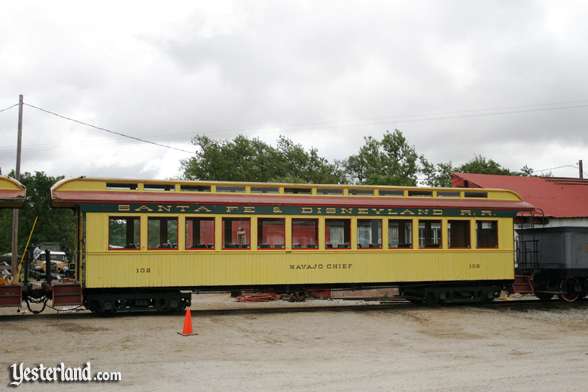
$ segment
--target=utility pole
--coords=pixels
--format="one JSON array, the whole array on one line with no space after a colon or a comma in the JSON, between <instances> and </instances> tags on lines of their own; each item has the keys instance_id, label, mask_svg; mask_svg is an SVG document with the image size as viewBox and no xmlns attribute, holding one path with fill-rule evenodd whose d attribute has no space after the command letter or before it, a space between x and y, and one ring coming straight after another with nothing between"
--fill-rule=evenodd
<instances>
[{"instance_id":1,"label":"utility pole","mask_svg":"<svg viewBox=\"0 0 588 392\"><path fill-rule=\"evenodd\" d=\"M582 179L584 178L583 173L583 161L581 160L580 159L578 163L579 165L579 178Z\"/></svg>"},{"instance_id":2,"label":"utility pole","mask_svg":"<svg viewBox=\"0 0 588 392\"><path fill-rule=\"evenodd\" d=\"M13 281L14 283L18 282L19 277L17 276L18 258L18 241L19 219L19 209L13 209L12 222L12 245L11 252L12 250L11 270L13 277ZM17 181L20 181L21 152L22 136L23 108L23 96L22 93L19 97L18 128L17 135L17 149L16 160L15 177Z\"/></svg>"}]
</instances>

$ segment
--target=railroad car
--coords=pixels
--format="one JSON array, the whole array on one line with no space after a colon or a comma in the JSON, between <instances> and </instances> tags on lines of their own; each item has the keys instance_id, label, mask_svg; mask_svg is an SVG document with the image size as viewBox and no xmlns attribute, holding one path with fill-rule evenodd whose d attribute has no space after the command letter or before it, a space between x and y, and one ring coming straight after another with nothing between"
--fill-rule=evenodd
<instances>
[{"instance_id":1,"label":"railroad car","mask_svg":"<svg viewBox=\"0 0 588 392\"><path fill-rule=\"evenodd\" d=\"M105 179L84 177L63 180L52 186L51 195L53 207L73 208L77 215L79 246L76 275L83 291L84 305L94 312L180 309L190 304L191 291L257 289L292 292L313 288L399 287L401 294L414 301L441 302L488 301L496 297L501 289L511 284L514 278L513 218L517 212L533 209L514 192L495 189L478 189L266 183Z\"/></svg>"},{"instance_id":2,"label":"railroad car","mask_svg":"<svg viewBox=\"0 0 588 392\"><path fill-rule=\"evenodd\" d=\"M26 190L22 184L11 178L3 176L0 176L0 208L21 208L25 202ZM22 299L22 286L9 282L5 282L0 276L0 306L20 306ZM2 227L1 230L11 231L11 227ZM15 273L11 270L11 274Z\"/></svg>"},{"instance_id":3,"label":"railroad car","mask_svg":"<svg viewBox=\"0 0 588 392\"><path fill-rule=\"evenodd\" d=\"M0 176L0 208L21 208L24 203L26 194L26 190L24 186L19 182L9 177Z\"/></svg>"},{"instance_id":4,"label":"railroad car","mask_svg":"<svg viewBox=\"0 0 588 392\"><path fill-rule=\"evenodd\" d=\"M528 291L532 293L542 300L550 300L555 295L565 302L574 302L586 296L588 292L588 227L544 227L542 228L528 228L517 230L518 234L517 281L527 280Z\"/></svg>"}]
</instances>

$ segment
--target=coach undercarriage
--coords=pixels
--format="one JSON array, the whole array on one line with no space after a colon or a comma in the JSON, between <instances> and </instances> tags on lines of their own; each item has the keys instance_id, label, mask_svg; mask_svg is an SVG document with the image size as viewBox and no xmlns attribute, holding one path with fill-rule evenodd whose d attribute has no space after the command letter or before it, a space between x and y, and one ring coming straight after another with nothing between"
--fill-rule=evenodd
<instances>
[{"instance_id":1,"label":"coach undercarriage","mask_svg":"<svg viewBox=\"0 0 588 392\"><path fill-rule=\"evenodd\" d=\"M181 311L191 305L191 296L193 292L228 291L235 295L244 292L269 292L277 294L280 298L293 302L302 301L309 296L309 292L319 290L354 290L390 288L398 288L401 296L414 303L431 305L440 304L447 304L486 303L491 302L500 295L501 290L509 285L510 281L494 281L490 282L457 282L441 284L437 283L398 284L350 285L292 285L270 286L245 286L231 287L221 286L186 289L171 288L153 289L85 289L83 305L89 310L95 313L144 312L152 311L157 312Z\"/></svg>"},{"instance_id":2,"label":"coach undercarriage","mask_svg":"<svg viewBox=\"0 0 588 392\"><path fill-rule=\"evenodd\" d=\"M533 283L535 295L542 300L551 300L555 294L563 301L571 303L583 298L588 294L588 270L583 269L581 270L567 270L563 271L555 270L552 271L546 270L536 273L533 277Z\"/></svg>"}]
</instances>

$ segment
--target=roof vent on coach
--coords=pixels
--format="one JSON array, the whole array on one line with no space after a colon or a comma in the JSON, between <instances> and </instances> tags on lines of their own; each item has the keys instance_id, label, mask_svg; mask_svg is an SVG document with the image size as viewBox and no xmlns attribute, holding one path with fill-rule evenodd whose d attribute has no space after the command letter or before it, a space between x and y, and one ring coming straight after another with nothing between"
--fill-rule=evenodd
<instances>
[{"instance_id":1,"label":"roof vent on coach","mask_svg":"<svg viewBox=\"0 0 588 392\"><path fill-rule=\"evenodd\" d=\"M464 192L464 197L471 198L486 198L488 197L488 193L486 192Z\"/></svg>"},{"instance_id":2,"label":"roof vent on coach","mask_svg":"<svg viewBox=\"0 0 588 392\"><path fill-rule=\"evenodd\" d=\"M419 190L415 190L413 191L408 191L408 196L411 197L431 197L433 196L433 192L431 191Z\"/></svg>"},{"instance_id":3,"label":"roof vent on coach","mask_svg":"<svg viewBox=\"0 0 588 392\"><path fill-rule=\"evenodd\" d=\"M138 185L135 183L106 183L106 189L111 190L136 190Z\"/></svg>"},{"instance_id":4,"label":"roof vent on coach","mask_svg":"<svg viewBox=\"0 0 588 392\"><path fill-rule=\"evenodd\" d=\"M147 191L171 191L175 189L175 186L172 184L144 184L144 189Z\"/></svg>"},{"instance_id":5,"label":"roof vent on coach","mask_svg":"<svg viewBox=\"0 0 588 392\"><path fill-rule=\"evenodd\" d=\"M240 193L245 192L245 187L243 186L229 186L217 185L216 188L216 192L225 192Z\"/></svg>"},{"instance_id":6,"label":"roof vent on coach","mask_svg":"<svg viewBox=\"0 0 588 392\"><path fill-rule=\"evenodd\" d=\"M458 191L437 191L437 196L440 197L458 197L460 196L460 192Z\"/></svg>"},{"instance_id":7,"label":"roof vent on coach","mask_svg":"<svg viewBox=\"0 0 588 392\"><path fill-rule=\"evenodd\" d=\"M251 193L279 193L279 187L251 187Z\"/></svg>"},{"instance_id":8,"label":"roof vent on coach","mask_svg":"<svg viewBox=\"0 0 588 392\"><path fill-rule=\"evenodd\" d=\"M379 195L382 196L397 196L401 197L404 196L404 191L402 190L396 190L384 189L380 189L379 191Z\"/></svg>"},{"instance_id":9,"label":"roof vent on coach","mask_svg":"<svg viewBox=\"0 0 588 392\"><path fill-rule=\"evenodd\" d=\"M192 192L210 192L212 188L208 185L181 185L181 191Z\"/></svg>"},{"instance_id":10,"label":"roof vent on coach","mask_svg":"<svg viewBox=\"0 0 588 392\"><path fill-rule=\"evenodd\" d=\"M365 196L373 196L374 194L374 190L372 189L352 189L354 188L350 189L349 188L348 192L350 195Z\"/></svg>"},{"instance_id":11,"label":"roof vent on coach","mask_svg":"<svg viewBox=\"0 0 588 392\"><path fill-rule=\"evenodd\" d=\"M310 188L304 188L293 187L289 188L285 188L284 191L285 193L292 194L310 194L312 193L312 189Z\"/></svg>"}]
</instances>

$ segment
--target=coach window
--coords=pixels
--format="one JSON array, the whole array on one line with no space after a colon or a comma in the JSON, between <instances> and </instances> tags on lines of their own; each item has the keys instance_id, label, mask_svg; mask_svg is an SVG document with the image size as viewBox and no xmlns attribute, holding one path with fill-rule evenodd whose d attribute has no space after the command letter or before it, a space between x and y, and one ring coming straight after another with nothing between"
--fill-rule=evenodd
<instances>
[{"instance_id":1,"label":"coach window","mask_svg":"<svg viewBox=\"0 0 588 392\"><path fill-rule=\"evenodd\" d=\"M148 249L177 249L177 230L178 222L177 218L168 218L150 217L148 220Z\"/></svg>"},{"instance_id":2,"label":"coach window","mask_svg":"<svg viewBox=\"0 0 588 392\"><path fill-rule=\"evenodd\" d=\"M470 248L470 220L448 220L448 238L449 248Z\"/></svg>"},{"instance_id":3,"label":"coach window","mask_svg":"<svg viewBox=\"0 0 588 392\"><path fill-rule=\"evenodd\" d=\"M326 248L335 249L351 249L350 230L350 220L346 219L325 219L325 238Z\"/></svg>"},{"instance_id":4,"label":"coach window","mask_svg":"<svg viewBox=\"0 0 588 392\"><path fill-rule=\"evenodd\" d=\"M214 225L214 218L186 218L186 249L213 249L215 236Z\"/></svg>"},{"instance_id":5,"label":"coach window","mask_svg":"<svg viewBox=\"0 0 588 392\"><path fill-rule=\"evenodd\" d=\"M437 220L419 220L419 248L441 248L442 241L441 238L441 221Z\"/></svg>"},{"instance_id":6,"label":"coach window","mask_svg":"<svg viewBox=\"0 0 588 392\"><path fill-rule=\"evenodd\" d=\"M281 218L258 218L258 249L283 249L285 246L285 219Z\"/></svg>"},{"instance_id":7,"label":"coach window","mask_svg":"<svg viewBox=\"0 0 588 392\"><path fill-rule=\"evenodd\" d=\"M497 221L477 221L477 248L498 248L498 234Z\"/></svg>"},{"instance_id":8,"label":"coach window","mask_svg":"<svg viewBox=\"0 0 588 392\"><path fill-rule=\"evenodd\" d=\"M296 249L318 249L318 219L292 219L292 247Z\"/></svg>"},{"instance_id":9,"label":"coach window","mask_svg":"<svg viewBox=\"0 0 588 392\"><path fill-rule=\"evenodd\" d=\"M388 244L389 248L412 248L412 220L388 220Z\"/></svg>"},{"instance_id":10,"label":"coach window","mask_svg":"<svg viewBox=\"0 0 588 392\"><path fill-rule=\"evenodd\" d=\"M250 249L250 244L251 233L250 228L250 218L223 218L224 244L224 249Z\"/></svg>"},{"instance_id":11,"label":"coach window","mask_svg":"<svg viewBox=\"0 0 588 392\"><path fill-rule=\"evenodd\" d=\"M381 220L377 219L369 220L360 219L357 222L358 231L357 234L358 249L378 249L382 247L382 224Z\"/></svg>"},{"instance_id":12,"label":"coach window","mask_svg":"<svg viewBox=\"0 0 588 392\"><path fill-rule=\"evenodd\" d=\"M120 249L140 249L140 217L109 217L109 249L115 250Z\"/></svg>"}]
</instances>

